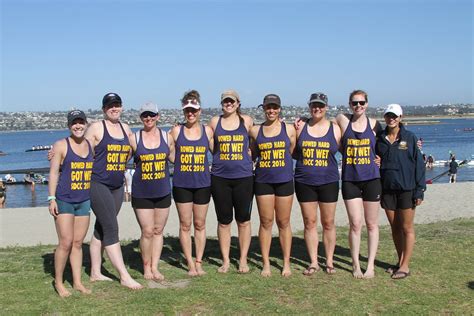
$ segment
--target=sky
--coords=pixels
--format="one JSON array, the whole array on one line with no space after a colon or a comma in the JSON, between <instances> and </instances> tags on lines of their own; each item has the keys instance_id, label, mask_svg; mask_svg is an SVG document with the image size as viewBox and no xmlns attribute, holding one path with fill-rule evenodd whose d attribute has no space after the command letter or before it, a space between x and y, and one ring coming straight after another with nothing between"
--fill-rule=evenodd
<instances>
[{"instance_id":1,"label":"sky","mask_svg":"<svg viewBox=\"0 0 474 316\"><path fill-rule=\"evenodd\" d=\"M189 89L199 90L204 108L218 106L221 92L227 89L238 90L244 108L257 106L269 92L281 96L283 105L305 105L312 92L325 92L331 105L347 104L349 93L355 89L367 90L370 104L380 106L392 103L407 105L429 105L443 103L473 103L473 1L469 0L331 1L263 1L209 1L93 0L1 0L1 92L0 111L36 111L67 110L73 107L84 109L100 109L103 95L113 91L120 95L126 108L139 108L141 104L151 100L163 108L179 108L182 94Z\"/></svg>"}]
</instances>

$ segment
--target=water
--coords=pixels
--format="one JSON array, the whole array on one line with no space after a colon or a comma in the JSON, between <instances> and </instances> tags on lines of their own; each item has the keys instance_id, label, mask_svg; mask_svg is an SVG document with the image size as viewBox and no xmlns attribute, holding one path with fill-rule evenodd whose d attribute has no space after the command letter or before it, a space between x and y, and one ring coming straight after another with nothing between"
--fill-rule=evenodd
<instances>
[{"instance_id":1,"label":"water","mask_svg":"<svg viewBox=\"0 0 474 316\"><path fill-rule=\"evenodd\" d=\"M424 138L423 152L434 156L436 160L448 160L450 150L454 153L459 160L471 160L474 153L474 132L468 132L462 131L466 128L474 129L474 119L450 119L441 120L441 124L431 125L408 125L407 129L412 131L419 137ZM46 151L32 152L25 152L25 150L37 145L51 145L57 140L68 135L68 130L59 130L55 131L0 132L0 150L8 154L0 157L0 170L36 168L48 168L49 164L46 157ZM33 192L30 185L9 185L7 191L7 208L44 206L48 204L46 200L48 193L47 185L37 184ZM458 172L458 181L474 181L474 165L461 167ZM431 179L449 168L442 166L437 166L431 170L427 170L426 178ZM448 182L447 174L435 182ZM24 179L21 173L14 176L19 180Z\"/></svg>"}]
</instances>

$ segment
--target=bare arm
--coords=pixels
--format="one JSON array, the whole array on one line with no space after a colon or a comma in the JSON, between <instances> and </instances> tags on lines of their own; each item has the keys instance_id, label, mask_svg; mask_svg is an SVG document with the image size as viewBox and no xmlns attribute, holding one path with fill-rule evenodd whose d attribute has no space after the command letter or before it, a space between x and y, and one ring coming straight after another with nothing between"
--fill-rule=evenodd
<instances>
[{"instance_id":1,"label":"bare arm","mask_svg":"<svg viewBox=\"0 0 474 316\"><path fill-rule=\"evenodd\" d=\"M214 149L214 134L213 130L209 126L205 126L205 131L208 138L209 144L209 148L212 153L213 153Z\"/></svg>"},{"instance_id":2,"label":"bare arm","mask_svg":"<svg viewBox=\"0 0 474 316\"><path fill-rule=\"evenodd\" d=\"M249 145L251 152L252 160L255 161L257 157L256 142L256 138L258 134L259 128L260 130L260 125L257 125L252 127L249 133L250 139L250 145Z\"/></svg>"},{"instance_id":3,"label":"bare arm","mask_svg":"<svg viewBox=\"0 0 474 316\"><path fill-rule=\"evenodd\" d=\"M293 154L296 146L296 130L294 126L289 124L284 123L286 124L286 126L287 134L290 140L290 154Z\"/></svg>"},{"instance_id":4,"label":"bare arm","mask_svg":"<svg viewBox=\"0 0 474 316\"><path fill-rule=\"evenodd\" d=\"M53 150L54 154L50 161L50 165L49 178L48 188L49 196L55 196L59 178L59 172L61 164L66 154L67 148L67 142L63 139L56 142L53 146ZM50 214L54 217L58 217L58 209L57 204L55 199L49 201L49 210Z\"/></svg>"},{"instance_id":5,"label":"bare arm","mask_svg":"<svg viewBox=\"0 0 474 316\"><path fill-rule=\"evenodd\" d=\"M175 161L175 142L172 135L171 136L171 131L172 130L168 131L167 136L168 142L168 146L170 151L168 156L168 160L172 163L176 162Z\"/></svg>"}]
</instances>

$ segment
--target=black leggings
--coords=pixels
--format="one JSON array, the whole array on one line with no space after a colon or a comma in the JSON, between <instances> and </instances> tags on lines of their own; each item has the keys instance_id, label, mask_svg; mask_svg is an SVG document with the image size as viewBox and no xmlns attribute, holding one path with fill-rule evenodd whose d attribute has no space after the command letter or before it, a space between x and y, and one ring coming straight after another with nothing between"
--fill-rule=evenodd
<instances>
[{"instance_id":1,"label":"black leggings","mask_svg":"<svg viewBox=\"0 0 474 316\"><path fill-rule=\"evenodd\" d=\"M218 222L225 225L230 224L233 219L233 211L235 208L235 219L239 222L245 222L250 220L251 214L253 195L253 176L235 179L228 179L216 176L211 176L211 190L217 216Z\"/></svg>"},{"instance_id":2,"label":"black leggings","mask_svg":"<svg viewBox=\"0 0 474 316\"><path fill-rule=\"evenodd\" d=\"M102 246L105 247L119 242L119 231L117 217L122 204L124 192L123 186L116 189L111 189L104 184L92 181L91 184L90 193L91 207L96 217L96 221L94 229L94 237L102 241Z\"/></svg>"}]
</instances>

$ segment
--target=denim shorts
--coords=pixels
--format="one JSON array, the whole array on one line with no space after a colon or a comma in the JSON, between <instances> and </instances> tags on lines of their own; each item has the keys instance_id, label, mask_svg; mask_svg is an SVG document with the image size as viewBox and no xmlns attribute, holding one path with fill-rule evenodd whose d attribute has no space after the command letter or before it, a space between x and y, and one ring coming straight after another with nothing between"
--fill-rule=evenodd
<instances>
[{"instance_id":1,"label":"denim shorts","mask_svg":"<svg viewBox=\"0 0 474 316\"><path fill-rule=\"evenodd\" d=\"M58 206L58 213L61 214L72 214L76 216L89 216L90 214L91 207L90 206L90 200L87 200L80 203L70 203L59 200L55 200Z\"/></svg>"}]
</instances>

